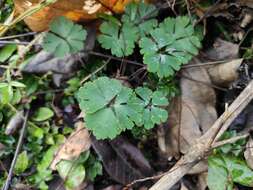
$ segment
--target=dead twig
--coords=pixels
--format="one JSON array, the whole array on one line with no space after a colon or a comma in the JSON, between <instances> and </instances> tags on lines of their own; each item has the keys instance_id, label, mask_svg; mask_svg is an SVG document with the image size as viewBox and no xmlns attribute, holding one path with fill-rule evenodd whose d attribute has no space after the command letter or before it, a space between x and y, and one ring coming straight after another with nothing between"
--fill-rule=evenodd
<instances>
[{"instance_id":1,"label":"dead twig","mask_svg":"<svg viewBox=\"0 0 253 190\"><path fill-rule=\"evenodd\" d=\"M33 36L37 34L37 32L28 32L26 33L20 34L8 36L0 37L0 40L3 40L14 39L22 37Z\"/></svg>"},{"instance_id":2,"label":"dead twig","mask_svg":"<svg viewBox=\"0 0 253 190\"><path fill-rule=\"evenodd\" d=\"M111 59L109 57L108 60L101 66L93 72L91 73L81 80L80 84L82 84L88 80L94 75L101 71L103 69L104 69L105 66L109 63Z\"/></svg>"},{"instance_id":3,"label":"dead twig","mask_svg":"<svg viewBox=\"0 0 253 190\"><path fill-rule=\"evenodd\" d=\"M253 79L237 98L219 118L215 122L209 130L202 136L198 139L194 145L190 147L188 153L181 157L181 159L168 171L172 171L165 175L155 184L149 190L168 190L181 179L184 175L188 173L191 168L207 155L220 137L227 129L233 121L242 111L250 102L253 98Z\"/></svg>"},{"instance_id":4,"label":"dead twig","mask_svg":"<svg viewBox=\"0 0 253 190\"><path fill-rule=\"evenodd\" d=\"M241 139L244 139L248 137L249 135L250 134L245 134L243 135L242 135L230 138L231 139L227 139L214 143L212 146L212 148L216 148L222 146L226 144L232 144Z\"/></svg>"},{"instance_id":5,"label":"dead twig","mask_svg":"<svg viewBox=\"0 0 253 190\"><path fill-rule=\"evenodd\" d=\"M8 190L12 179L13 172L17 159L19 153L23 142L23 140L25 133L28 119L29 111L27 111L25 117L22 128L20 132L20 134L18 142L14 156L9 170L7 178L5 184L2 189L3 190Z\"/></svg>"}]
</instances>

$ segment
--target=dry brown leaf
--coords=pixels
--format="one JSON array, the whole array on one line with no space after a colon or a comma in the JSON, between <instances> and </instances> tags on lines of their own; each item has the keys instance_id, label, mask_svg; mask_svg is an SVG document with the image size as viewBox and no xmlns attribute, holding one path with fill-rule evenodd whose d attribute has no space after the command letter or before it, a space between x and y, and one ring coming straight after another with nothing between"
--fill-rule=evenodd
<instances>
[{"instance_id":1,"label":"dry brown leaf","mask_svg":"<svg viewBox=\"0 0 253 190\"><path fill-rule=\"evenodd\" d=\"M173 108L170 114L169 125L167 129L166 135L166 139L167 157L178 157L181 153L185 154L189 149L203 133L207 131L217 118L216 109L215 111L216 96L213 88L203 83L211 83L211 81L207 71L205 68L198 67L191 67L193 68L188 68L182 71L182 77L180 81L181 96L174 100ZM190 173L197 173L202 172L206 170L206 166L205 162L199 164ZM198 61L200 60L194 59L192 64L200 62ZM189 78L194 79L189 81ZM198 82L192 80L202 81Z\"/></svg>"},{"instance_id":2,"label":"dry brown leaf","mask_svg":"<svg viewBox=\"0 0 253 190\"><path fill-rule=\"evenodd\" d=\"M55 171L57 163L59 163L62 159L66 160L70 160L76 157L77 157L83 152L89 149L91 145L91 142L90 135L87 129L84 127L84 123L82 122L78 122L76 125L76 130L66 139L65 143L61 146L60 147L57 152L54 159L51 164L50 168Z\"/></svg>"},{"instance_id":3,"label":"dry brown leaf","mask_svg":"<svg viewBox=\"0 0 253 190\"><path fill-rule=\"evenodd\" d=\"M7 126L6 125L5 134L8 135L13 135L22 125L24 121L24 111L22 110L23 111L19 111L15 114L13 115L15 116L12 116Z\"/></svg>"},{"instance_id":4,"label":"dry brown leaf","mask_svg":"<svg viewBox=\"0 0 253 190\"><path fill-rule=\"evenodd\" d=\"M247 163L250 168L253 169L253 148L252 150L253 144L253 139L251 138L250 137L246 145L246 149L244 153L244 156Z\"/></svg>"},{"instance_id":5,"label":"dry brown leaf","mask_svg":"<svg viewBox=\"0 0 253 190\"><path fill-rule=\"evenodd\" d=\"M234 59L234 60L224 63L217 65L208 69L209 76L210 76L213 83L218 85L227 86L233 82L238 79L238 70L242 63L243 59Z\"/></svg>"},{"instance_id":6,"label":"dry brown leaf","mask_svg":"<svg viewBox=\"0 0 253 190\"><path fill-rule=\"evenodd\" d=\"M132 0L103 0L99 1L93 0L58 0L57 2L47 7L46 7L25 19L26 24L34 31L43 31L48 29L49 24L55 17L60 16L64 16L76 22L82 22L97 18L97 13L109 13L111 8L113 11L118 13L123 12L125 5ZM40 0L14 0L15 7L15 11L20 14L21 13L40 2ZM108 10L105 6L109 8Z\"/></svg>"}]
</instances>

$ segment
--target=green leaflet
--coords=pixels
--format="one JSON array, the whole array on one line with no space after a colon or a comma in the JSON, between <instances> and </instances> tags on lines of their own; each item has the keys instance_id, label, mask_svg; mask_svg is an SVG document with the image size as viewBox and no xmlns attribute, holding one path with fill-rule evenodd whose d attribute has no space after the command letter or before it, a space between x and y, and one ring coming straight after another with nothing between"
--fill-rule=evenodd
<instances>
[{"instance_id":1,"label":"green leaflet","mask_svg":"<svg viewBox=\"0 0 253 190\"><path fill-rule=\"evenodd\" d=\"M114 138L123 131L127 129L132 129L135 124L141 124L141 115L143 108L141 102L141 100L137 98L131 89L126 87L122 86L120 82L116 80L110 79L106 77L101 77L94 81L86 83L83 87L80 88L77 94L77 98L79 102L80 108L84 111L85 115L86 127L93 131L94 135L99 139L111 138L112 139Z\"/></svg>"},{"instance_id":2,"label":"green leaflet","mask_svg":"<svg viewBox=\"0 0 253 190\"><path fill-rule=\"evenodd\" d=\"M157 27L158 23L156 19L149 19L156 17L158 14L157 8L153 5L151 4L147 4L143 2L135 3L137 2L132 2L127 5L124 15L122 17L122 22L125 23L134 23L134 25L138 27L140 36L143 37L149 33L149 31Z\"/></svg>"},{"instance_id":3,"label":"green leaflet","mask_svg":"<svg viewBox=\"0 0 253 190\"><path fill-rule=\"evenodd\" d=\"M160 124L166 121L168 117L168 115L167 111L159 107L160 106L167 106L168 104L168 100L164 94L160 91L157 91L153 92L149 89L144 87L140 87L135 90L135 91L138 96L140 96L143 101L144 107L145 107L143 115L143 120L142 118L143 123L142 123L146 129L150 129L154 127L155 124Z\"/></svg>"},{"instance_id":4,"label":"green leaflet","mask_svg":"<svg viewBox=\"0 0 253 190\"><path fill-rule=\"evenodd\" d=\"M42 160L38 163L37 168L37 172L33 175L30 178L29 176L29 181L37 185L39 189L43 190L47 190L48 188L48 184L47 186L46 182L51 180L53 178L51 169L49 169L49 167L54 157L54 155L58 148L58 146L51 146L46 152L43 157Z\"/></svg>"},{"instance_id":5,"label":"green leaflet","mask_svg":"<svg viewBox=\"0 0 253 190\"><path fill-rule=\"evenodd\" d=\"M18 155L16 163L14 168L14 172L17 174L21 174L22 173L28 168L29 160L28 156L26 151L24 151Z\"/></svg>"},{"instance_id":6,"label":"green leaflet","mask_svg":"<svg viewBox=\"0 0 253 190\"><path fill-rule=\"evenodd\" d=\"M58 57L62 57L68 54L72 53L76 53L83 49L84 47L84 42L86 38L87 34L87 32L83 29L81 25L74 24L73 22L69 20L62 16L56 19L52 22L50 26L50 30L46 35L43 42L43 48L47 51L53 53L54 55Z\"/></svg>"},{"instance_id":7,"label":"green leaflet","mask_svg":"<svg viewBox=\"0 0 253 190\"><path fill-rule=\"evenodd\" d=\"M47 120L51 118L52 116L53 118L54 112L52 110L46 107L40 107L35 113L35 114L32 119L35 121L39 122Z\"/></svg>"},{"instance_id":8,"label":"green leaflet","mask_svg":"<svg viewBox=\"0 0 253 190\"><path fill-rule=\"evenodd\" d=\"M15 50L16 52L17 46L18 45L9 44L11 45L7 45L3 47L0 51L0 62L4 62L10 58L10 57L14 52Z\"/></svg>"},{"instance_id":9,"label":"green leaflet","mask_svg":"<svg viewBox=\"0 0 253 190\"><path fill-rule=\"evenodd\" d=\"M156 19L149 19L152 17L157 16L158 12L157 13L155 5L150 5L143 2L138 3L132 2L127 5L125 12L121 19L121 23L114 21L117 19L109 19L101 25L100 30L102 34L98 36L98 40L102 47L111 51L112 54L118 57L128 56L132 54L135 46L135 42L141 37L149 33L149 31L156 27L158 23Z\"/></svg>"},{"instance_id":10,"label":"green leaflet","mask_svg":"<svg viewBox=\"0 0 253 190\"><path fill-rule=\"evenodd\" d=\"M57 170L59 174L65 181L65 187L70 190L78 187L83 181L85 177L85 169L83 165L75 161L62 160L58 165L57 163Z\"/></svg>"},{"instance_id":11,"label":"green leaflet","mask_svg":"<svg viewBox=\"0 0 253 190\"><path fill-rule=\"evenodd\" d=\"M135 41L137 40L138 36L138 29L133 24L129 23L123 23L122 27L114 22L110 21L106 21L108 22L104 22L100 27L100 32L101 30L102 34L98 36L98 40L102 47L106 49L110 49L112 54L117 56L120 57L131 55L135 46Z\"/></svg>"},{"instance_id":12,"label":"green leaflet","mask_svg":"<svg viewBox=\"0 0 253 190\"><path fill-rule=\"evenodd\" d=\"M159 27L151 31L150 32L150 36L142 37L139 43L140 48L143 55L143 60L146 65L149 72L157 73L160 78L165 77L173 76L175 72L179 70L182 64L185 64L189 62L193 56L198 54L198 50L201 46L199 38L195 36L193 27L190 22L190 18L183 16L185 17L169 18L165 19L162 23L159 24Z\"/></svg>"},{"instance_id":13,"label":"green leaflet","mask_svg":"<svg viewBox=\"0 0 253 190\"><path fill-rule=\"evenodd\" d=\"M210 156L208 159L208 174L207 183L210 190L228 190L233 189L233 183L235 182L245 186L252 187L253 187L253 172L247 165L244 161L234 156L224 155L217 154L217 155Z\"/></svg>"}]
</instances>

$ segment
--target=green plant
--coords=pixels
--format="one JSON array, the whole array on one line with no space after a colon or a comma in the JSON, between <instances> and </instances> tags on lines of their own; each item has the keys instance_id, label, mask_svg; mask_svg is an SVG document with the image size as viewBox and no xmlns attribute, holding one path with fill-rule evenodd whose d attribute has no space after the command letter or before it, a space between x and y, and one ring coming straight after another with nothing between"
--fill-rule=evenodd
<instances>
[{"instance_id":1,"label":"green plant","mask_svg":"<svg viewBox=\"0 0 253 190\"><path fill-rule=\"evenodd\" d=\"M126 13L122 16L121 21L116 22L113 20L106 21L100 26L101 35L99 35L98 40L103 48L110 49L112 54L120 57L132 55L136 41L141 49L139 53L143 54L143 61L147 66L148 71L157 74L160 78L172 76L180 69L182 64L186 64L191 60L193 56L198 54L198 50L201 46L199 35L195 32L189 17L183 16L175 18L167 18L157 26L159 22L152 17L158 16L155 6L142 3L130 3L126 8Z\"/></svg>"},{"instance_id":2,"label":"green plant","mask_svg":"<svg viewBox=\"0 0 253 190\"><path fill-rule=\"evenodd\" d=\"M131 23L138 28L138 36L141 37L142 37L149 34L149 31L157 27L158 23L157 19L154 18L158 15L158 11L157 9L154 5L150 4L147 4L143 2L138 3L134 2L132 2L126 7L124 15L122 17L122 22L125 23Z\"/></svg>"},{"instance_id":3,"label":"green plant","mask_svg":"<svg viewBox=\"0 0 253 190\"><path fill-rule=\"evenodd\" d=\"M18 155L14 170L14 171L16 174L20 174L24 172L28 167L29 163L29 159L26 151L24 151Z\"/></svg>"},{"instance_id":4,"label":"green plant","mask_svg":"<svg viewBox=\"0 0 253 190\"><path fill-rule=\"evenodd\" d=\"M195 54L196 56L201 45L199 38L194 34L194 30L189 18L184 16L185 17L170 18L166 18L163 22L159 24L159 27L155 29L150 31L150 36L142 37L139 43L141 50L140 50L143 55L143 61L147 66L148 71L153 73L157 73L160 78L164 77L173 76L175 72L179 70L182 64L188 63Z\"/></svg>"},{"instance_id":5,"label":"green plant","mask_svg":"<svg viewBox=\"0 0 253 190\"><path fill-rule=\"evenodd\" d=\"M127 129L132 129L136 125L140 126L144 124L145 127L149 129L155 126L153 125L163 123L167 118L167 112L157 106L167 106L168 101L163 93L159 92L153 92L147 88L139 88L134 91L130 88L123 86L118 80L101 77L94 81L85 83L79 90L76 96L79 102L80 107L83 111L85 115L86 127L93 131L94 135L99 139L109 138L113 139L123 131Z\"/></svg>"},{"instance_id":6,"label":"green plant","mask_svg":"<svg viewBox=\"0 0 253 190\"><path fill-rule=\"evenodd\" d=\"M80 88L77 94L77 98L79 102L80 108L84 111L85 115L86 126L93 131L94 135L99 139L109 138L113 139L124 130L134 128L134 123L138 125L141 123L141 113L143 109L141 100L135 96L133 90L129 88L123 86L119 81L107 78L108 77L101 77L96 80L92 82L88 82L84 84L84 86Z\"/></svg>"},{"instance_id":7,"label":"green plant","mask_svg":"<svg viewBox=\"0 0 253 190\"><path fill-rule=\"evenodd\" d=\"M166 98L166 94L165 94L161 91L157 91L153 92L149 89L145 87L144 88L140 87L138 87L135 91L138 96L143 100L144 106L143 104L144 107L142 119L142 124L146 129L150 129L154 127L155 124L160 124L166 121L168 117L168 114L166 110L161 108L161 107L165 107L168 106L168 99Z\"/></svg>"},{"instance_id":8,"label":"green plant","mask_svg":"<svg viewBox=\"0 0 253 190\"><path fill-rule=\"evenodd\" d=\"M232 144L226 144L214 150L214 152L208 159L208 172L207 183L210 190L222 190L226 189L231 190L233 189L234 183L238 183L242 185L252 187L253 181L253 172L247 165L243 157L242 153L244 149L246 143L246 139L241 139ZM229 131L224 133L220 139L222 140L231 138L236 136L236 131Z\"/></svg>"},{"instance_id":9,"label":"green plant","mask_svg":"<svg viewBox=\"0 0 253 190\"><path fill-rule=\"evenodd\" d=\"M227 155L217 154L216 155L210 156L208 159L208 174L207 183L210 190L223 190L225 189L232 190L234 182L246 186L252 187L253 181L253 172L247 165L245 161L237 157L231 155Z\"/></svg>"},{"instance_id":10,"label":"green plant","mask_svg":"<svg viewBox=\"0 0 253 190\"><path fill-rule=\"evenodd\" d=\"M86 38L87 34L86 30L83 29L82 26L75 24L71 21L67 19L64 17L59 17L55 20L54 20L50 26L50 30L46 35L44 38L43 43L43 48L47 51L53 53L55 56L62 57L68 54L72 53L76 53L84 48L84 41Z\"/></svg>"},{"instance_id":11,"label":"green plant","mask_svg":"<svg viewBox=\"0 0 253 190\"><path fill-rule=\"evenodd\" d=\"M100 162L96 159L94 157L88 150L87 152L83 153L76 159L70 161L68 160L64 160L60 161L57 165L57 171L64 181L65 188L70 190L73 189L77 188L82 183L85 178L90 180L94 180L95 177L102 174L102 166Z\"/></svg>"}]
</instances>

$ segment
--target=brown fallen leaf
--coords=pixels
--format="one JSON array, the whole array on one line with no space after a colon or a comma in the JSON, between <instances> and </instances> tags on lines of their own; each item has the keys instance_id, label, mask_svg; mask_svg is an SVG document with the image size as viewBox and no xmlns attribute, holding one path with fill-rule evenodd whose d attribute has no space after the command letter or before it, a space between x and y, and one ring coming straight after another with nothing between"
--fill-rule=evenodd
<instances>
[{"instance_id":1,"label":"brown fallen leaf","mask_svg":"<svg viewBox=\"0 0 253 190\"><path fill-rule=\"evenodd\" d=\"M76 22L86 22L92 19L97 18L98 13L107 13L111 14L110 9L118 13L123 12L125 5L131 1L129 0L103 0L99 1L93 0L60 0L47 7L46 7L30 16L24 19L25 21L30 28L34 31L43 31L48 29L49 24L55 17L60 16L64 16ZM26 10L39 3L41 0L14 0L15 8L16 13L22 13Z\"/></svg>"},{"instance_id":2,"label":"brown fallen leaf","mask_svg":"<svg viewBox=\"0 0 253 190\"><path fill-rule=\"evenodd\" d=\"M88 131L85 127L83 122L78 122L76 125L76 129L68 138L65 142L58 150L50 166L51 169L54 170L56 169L56 165L62 160L72 160L72 159L77 157L83 152L89 149L91 145L90 135Z\"/></svg>"},{"instance_id":3,"label":"brown fallen leaf","mask_svg":"<svg viewBox=\"0 0 253 190\"><path fill-rule=\"evenodd\" d=\"M216 97L215 93L213 88L203 83L211 83L210 78L206 69L200 67L194 68L187 68L182 71L182 77L180 81L181 96L174 100L173 108L171 112L171 116L169 120L169 125L167 129L166 136L167 157L174 157L178 158L183 152L183 154L187 153L191 145L195 144L197 139L203 135L209 128L214 122L217 118L217 114L215 109ZM200 173L206 170L206 162L202 161L197 165L190 171L191 174ZM198 59L194 59L192 64L200 62ZM194 80L190 80L190 78Z\"/></svg>"},{"instance_id":4,"label":"brown fallen leaf","mask_svg":"<svg viewBox=\"0 0 253 190\"><path fill-rule=\"evenodd\" d=\"M166 139L167 143L167 152L170 157L179 156L181 152L184 154L188 151L189 147L195 143L195 140L199 138L214 122L217 118L217 114L215 109L216 97L215 93L212 87L206 85L200 82L208 83L212 83L206 69L200 67L196 68L192 68L187 68L182 71L182 76L184 76L188 78L186 78L182 77L180 81L181 96L174 100L173 108L170 115L169 124L167 131L167 135ZM199 60L195 59L193 64L199 62ZM202 82L193 81L188 79L189 78Z\"/></svg>"},{"instance_id":5,"label":"brown fallen leaf","mask_svg":"<svg viewBox=\"0 0 253 190\"><path fill-rule=\"evenodd\" d=\"M243 59L234 59L234 60L224 63L214 66L208 69L208 73L213 83L218 85L227 86L233 82L238 79L238 74L239 76L238 70L242 63Z\"/></svg>"}]
</instances>

